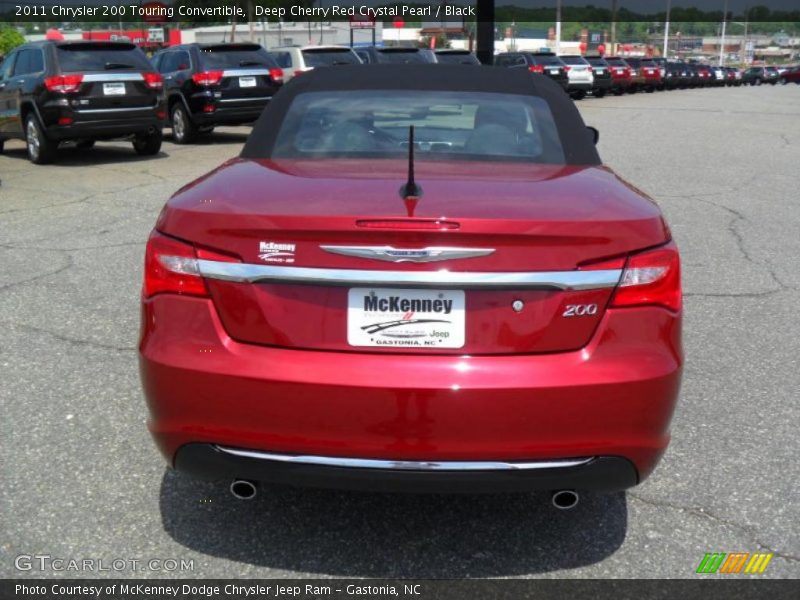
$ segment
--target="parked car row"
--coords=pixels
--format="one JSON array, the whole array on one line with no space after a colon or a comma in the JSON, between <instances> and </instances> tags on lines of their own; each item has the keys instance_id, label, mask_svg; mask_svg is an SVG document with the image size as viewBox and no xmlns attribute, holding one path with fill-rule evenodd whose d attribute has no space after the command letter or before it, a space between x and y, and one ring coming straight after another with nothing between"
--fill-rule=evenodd
<instances>
[{"instance_id":1,"label":"parked car row","mask_svg":"<svg viewBox=\"0 0 800 600\"><path fill-rule=\"evenodd\" d=\"M184 44L162 49L150 59L132 43L87 41L45 41L26 44L13 50L0 66L0 152L6 139L25 139L30 160L38 164L54 161L59 144L72 143L87 149L99 140L130 139L138 155L154 155L160 151L163 127L170 126L176 144L190 143L217 126L253 123L285 82L314 68L364 64L448 64L481 65L475 55L465 50L398 47L286 46L266 50L256 43ZM547 52L505 52L494 57L496 67L523 69L552 78L576 100L591 95L596 96L692 87L800 82L799 68L753 67L744 72L731 68L645 58L560 56Z\"/></svg>"},{"instance_id":2,"label":"parked car row","mask_svg":"<svg viewBox=\"0 0 800 600\"><path fill-rule=\"evenodd\" d=\"M495 66L510 68L526 68L532 72L546 75L558 82L574 99L581 99L591 92L594 97L602 97L609 92L618 95L640 91L651 93L655 91L704 87L713 87L788 83L800 83L800 66L787 67L782 72L775 66L756 66L743 71L737 68L678 61L669 61L663 58L618 57L586 57L578 55L557 56L549 52L507 52L498 54L495 58Z\"/></svg>"}]
</instances>

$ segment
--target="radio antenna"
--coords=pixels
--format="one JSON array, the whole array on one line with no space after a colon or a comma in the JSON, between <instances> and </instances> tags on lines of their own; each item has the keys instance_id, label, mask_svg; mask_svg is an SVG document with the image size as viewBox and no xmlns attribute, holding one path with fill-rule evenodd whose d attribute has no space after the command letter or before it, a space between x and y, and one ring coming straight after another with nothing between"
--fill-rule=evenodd
<instances>
[{"instance_id":1,"label":"radio antenna","mask_svg":"<svg viewBox=\"0 0 800 600\"><path fill-rule=\"evenodd\" d=\"M423 191L421 187L415 183L414 164L414 150L415 146L414 139L414 127L412 124L409 128L408 153L408 178L406 183L399 190L400 196L404 199L408 199L415 200L422 196Z\"/></svg>"}]
</instances>

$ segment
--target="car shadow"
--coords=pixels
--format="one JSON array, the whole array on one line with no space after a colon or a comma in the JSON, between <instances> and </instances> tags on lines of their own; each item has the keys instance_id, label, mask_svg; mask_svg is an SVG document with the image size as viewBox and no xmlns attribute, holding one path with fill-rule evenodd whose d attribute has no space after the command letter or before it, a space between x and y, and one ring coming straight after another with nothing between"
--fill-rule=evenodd
<instances>
[{"instance_id":1,"label":"car shadow","mask_svg":"<svg viewBox=\"0 0 800 600\"><path fill-rule=\"evenodd\" d=\"M271 569L345 577L400 578L447 578L517 576L574 568L597 563L615 552L624 541L627 528L627 507L625 494L583 494L581 503L571 511L558 511L550 505L549 493L502 495L419 495L364 493L308 489L262 484L258 497L248 501L236 500L228 493L228 482L201 482L168 469L162 480L159 505L164 529L173 539L187 548L207 555Z\"/></svg>"},{"instance_id":2,"label":"car shadow","mask_svg":"<svg viewBox=\"0 0 800 600\"><path fill-rule=\"evenodd\" d=\"M72 145L67 145L59 148L54 162L46 166L53 167L83 167L122 163L133 163L146 161L159 160L170 156L162 150L157 155L145 156L138 156L130 145L125 146L109 145L99 141L94 147L86 149L78 148ZM13 148L6 148L2 155L10 158L28 160L27 152L24 146Z\"/></svg>"},{"instance_id":3,"label":"car shadow","mask_svg":"<svg viewBox=\"0 0 800 600\"><path fill-rule=\"evenodd\" d=\"M196 139L187 146L200 145L217 145L240 144L244 144L248 137L249 133L212 132L212 133L198 135ZM172 142L172 135L169 134L164 138Z\"/></svg>"}]
</instances>

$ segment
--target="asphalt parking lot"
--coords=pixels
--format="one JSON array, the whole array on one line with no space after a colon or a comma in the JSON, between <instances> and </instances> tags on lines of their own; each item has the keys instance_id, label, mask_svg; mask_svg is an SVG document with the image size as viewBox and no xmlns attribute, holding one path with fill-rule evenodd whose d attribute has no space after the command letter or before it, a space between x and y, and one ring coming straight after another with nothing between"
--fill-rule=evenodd
<instances>
[{"instance_id":1,"label":"asphalt parking lot","mask_svg":"<svg viewBox=\"0 0 800 600\"><path fill-rule=\"evenodd\" d=\"M137 369L138 301L144 242L166 198L179 187L238 153L249 128L220 130L199 146L177 146L167 141L157 158L139 159L127 143L99 144L92 151L63 150L59 164L44 167L30 165L20 142L9 142L0 158L0 397L2 401L2 484L0 488L0 577L76 575L62 572L16 571L13 558L21 554L46 554L59 558L194 559L194 570L170 572L128 571L84 575L231 577L692 577L705 552L774 552L764 577L800 577L800 523L798 440L800 261L800 85L678 91L579 101L586 122L600 129L600 153L607 165L660 202L683 255L687 366L670 449L651 479L626 494L585 495L575 511L554 511L546 494L523 496L394 496L266 487L254 502L235 501L224 486L193 481L168 471L149 437Z\"/></svg>"}]
</instances>

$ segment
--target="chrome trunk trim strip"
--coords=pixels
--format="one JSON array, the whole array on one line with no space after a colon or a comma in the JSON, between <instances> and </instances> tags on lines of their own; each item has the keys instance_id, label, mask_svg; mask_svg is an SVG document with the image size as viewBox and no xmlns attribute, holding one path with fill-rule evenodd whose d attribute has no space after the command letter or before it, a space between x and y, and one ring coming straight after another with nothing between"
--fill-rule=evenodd
<instances>
[{"instance_id":1,"label":"chrome trunk trim strip","mask_svg":"<svg viewBox=\"0 0 800 600\"><path fill-rule=\"evenodd\" d=\"M222 74L223 77L232 77L251 76L270 75L269 69L243 69L239 70L235 69L231 69L229 70L224 70Z\"/></svg>"},{"instance_id":2,"label":"chrome trunk trim strip","mask_svg":"<svg viewBox=\"0 0 800 600\"><path fill-rule=\"evenodd\" d=\"M349 468L396 470L443 471L485 471L557 469L574 467L588 464L593 458L583 458L519 462L487 461L420 461L369 459L355 458L276 454L257 451L235 449L216 445L216 450L239 457L288 463Z\"/></svg>"},{"instance_id":3,"label":"chrome trunk trim strip","mask_svg":"<svg viewBox=\"0 0 800 600\"><path fill-rule=\"evenodd\" d=\"M134 72L132 73L90 73L83 76L83 82L109 82L132 81L143 81L144 79L141 73Z\"/></svg>"},{"instance_id":4,"label":"chrome trunk trim strip","mask_svg":"<svg viewBox=\"0 0 800 600\"><path fill-rule=\"evenodd\" d=\"M415 249L397 248L390 246L336 246L320 245L321 249L330 253L391 262L412 262L421 263L486 256L494 253L496 249L465 248L459 247L430 247Z\"/></svg>"},{"instance_id":5,"label":"chrome trunk trim strip","mask_svg":"<svg viewBox=\"0 0 800 600\"><path fill-rule=\"evenodd\" d=\"M584 290L608 288L616 286L622 274L621 269L578 271L515 272L452 272L445 269L433 271L395 271L292 267L248 264L205 260L197 260L200 273L203 277L234 282L257 282L270 281L282 283L296 283L349 286L402 286L440 288L527 288L573 290Z\"/></svg>"}]
</instances>

